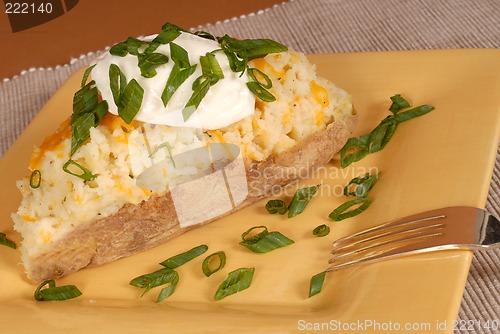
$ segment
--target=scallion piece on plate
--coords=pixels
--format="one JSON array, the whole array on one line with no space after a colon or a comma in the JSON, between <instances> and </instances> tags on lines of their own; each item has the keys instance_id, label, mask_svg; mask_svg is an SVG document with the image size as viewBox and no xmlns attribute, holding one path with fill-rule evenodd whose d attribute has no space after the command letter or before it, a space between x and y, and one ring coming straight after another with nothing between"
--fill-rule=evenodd
<instances>
[{"instance_id":1,"label":"scallion piece on plate","mask_svg":"<svg viewBox=\"0 0 500 334\"><path fill-rule=\"evenodd\" d=\"M55 280L46 280L39 285L34 294L34 298L38 301L60 301L75 298L83 294L81 292L77 287L73 285L69 285L56 287ZM45 289L44 287L48 285Z\"/></svg>"},{"instance_id":2,"label":"scallion piece on plate","mask_svg":"<svg viewBox=\"0 0 500 334\"><path fill-rule=\"evenodd\" d=\"M250 91L260 99L265 102L273 102L276 100L275 96L262 86L259 82L251 81L252 82L247 82L246 84Z\"/></svg>"},{"instance_id":3,"label":"scallion piece on plate","mask_svg":"<svg viewBox=\"0 0 500 334\"><path fill-rule=\"evenodd\" d=\"M329 234L330 232L330 227L324 224L317 226L313 231L313 235L317 236L318 237L323 237Z\"/></svg>"},{"instance_id":4,"label":"scallion piece on plate","mask_svg":"<svg viewBox=\"0 0 500 334\"><path fill-rule=\"evenodd\" d=\"M399 94L397 94L395 95L390 97L392 103L389 109L393 114L397 114L401 109L403 109L407 108L411 106L409 102Z\"/></svg>"},{"instance_id":5,"label":"scallion piece on plate","mask_svg":"<svg viewBox=\"0 0 500 334\"><path fill-rule=\"evenodd\" d=\"M288 217L290 218L302 213L305 208L309 202L316 193L320 185L316 185L314 186L308 187L297 190L291 202L288 207Z\"/></svg>"},{"instance_id":6,"label":"scallion piece on plate","mask_svg":"<svg viewBox=\"0 0 500 334\"><path fill-rule=\"evenodd\" d=\"M0 245L3 245L11 248L16 249L16 244L5 236L7 235L1 232L0 233Z\"/></svg>"},{"instance_id":7,"label":"scallion piece on plate","mask_svg":"<svg viewBox=\"0 0 500 334\"><path fill-rule=\"evenodd\" d=\"M253 268L239 268L229 273L223 282L221 283L216 292L214 298L217 301L246 289L250 286L252 281L255 269Z\"/></svg>"},{"instance_id":8,"label":"scallion piece on plate","mask_svg":"<svg viewBox=\"0 0 500 334\"><path fill-rule=\"evenodd\" d=\"M36 169L37 170L34 170L30 176L30 177L29 184L30 182L30 187L35 189L40 187L41 182L42 178L40 170Z\"/></svg>"},{"instance_id":9,"label":"scallion piece on plate","mask_svg":"<svg viewBox=\"0 0 500 334\"><path fill-rule=\"evenodd\" d=\"M339 221L356 216L368 208L372 202L369 198L357 198L342 204L330 213L329 218L335 221ZM345 212L350 208L355 205L359 205L358 207L350 211Z\"/></svg>"},{"instance_id":10,"label":"scallion piece on plate","mask_svg":"<svg viewBox=\"0 0 500 334\"><path fill-rule=\"evenodd\" d=\"M188 262L204 253L209 249L206 245L201 245L196 247L195 247L190 250L172 257L171 257L164 261L160 263L163 266L167 268L174 269Z\"/></svg>"},{"instance_id":11,"label":"scallion piece on plate","mask_svg":"<svg viewBox=\"0 0 500 334\"><path fill-rule=\"evenodd\" d=\"M371 175L367 173L362 177L358 177L354 178L345 186L343 191L344 195L350 197L355 196L359 198L363 198L367 196L368 193L378 179L380 172L379 173ZM350 191L352 185L356 185L354 191Z\"/></svg>"},{"instance_id":12,"label":"scallion piece on plate","mask_svg":"<svg viewBox=\"0 0 500 334\"><path fill-rule=\"evenodd\" d=\"M242 240L239 244L256 253L266 253L276 249L290 245L295 242L279 232L275 231L271 232L268 231L267 227L263 226L256 226L251 228L242 234ZM263 229L261 232L251 237L247 237L252 231L257 229Z\"/></svg>"},{"instance_id":13,"label":"scallion piece on plate","mask_svg":"<svg viewBox=\"0 0 500 334\"><path fill-rule=\"evenodd\" d=\"M341 156L341 167L344 168L352 163L360 160L366 156L369 152L370 134L366 134L361 136L348 139L346 143L340 152Z\"/></svg>"},{"instance_id":14,"label":"scallion piece on plate","mask_svg":"<svg viewBox=\"0 0 500 334\"><path fill-rule=\"evenodd\" d=\"M136 287L145 289L142 294L141 297L145 295L151 289L165 284L169 284L166 291L161 291L158 299L162 299L160 301L169 296L173 293L178 282L179 278L177 272L169 268L163 268L154 272L142 275L135 278L131 280L129 284ZM173 286L172 289L168 287Z\"/></svg>"},{"instance_id":15,"label":"scallion piece on plate","mask_svg":"<svg viewBox=\"0 0 500 334\"><path fill-rule=\"evenodd\" d=\"M287 206L285 202L281 200L270 200L266 203L265 207L267 211L271 214L275 214L278 213L281 215L285 214L287 210Z\"/></svg>"},{"instance_id":16,"label":"scallion piece on plate","mask_svg":"<svg viewBox=\"0 0 500 334\"><path fill-rule=\"evenodd\" d=\"M311 297L321 292L324 282L326 274L326 270L322 272L313 276L310 281L309 293L309 297Z\"/></svg>"},{"instance_id":17,"label":"scallion piece on plate","mask_svg":"<svg viewBox=\"0 0 500 334\"><path fill-rule=\"evenodd\" d=\"M226 260L226 256L224 251L220 251L210 255L205 258L202 264L202 270L205 276L209 277L216 272L220 270L225 266ZM214 263L215 259L218 259L218 265L214 268Z\"/></svg>"}]
</instances>

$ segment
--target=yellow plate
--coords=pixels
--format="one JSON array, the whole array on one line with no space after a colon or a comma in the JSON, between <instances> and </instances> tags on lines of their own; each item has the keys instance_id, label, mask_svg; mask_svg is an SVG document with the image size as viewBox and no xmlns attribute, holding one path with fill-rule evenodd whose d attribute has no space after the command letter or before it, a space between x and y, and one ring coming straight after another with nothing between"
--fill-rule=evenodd
<instances>
[{"instance_id":1,"label":"yellow plate","mask_svg":"<svg viewBox=\"0 0 500 334\"><path fill-rule=\"evenodd\" d=\"M0 300L1 328L9 332L86 333L144 332L207 333L237 333L246 332L267 333L312 332L319 329L349 333L390 332L406 328L406 333L450 333L458 311L472 253L465 251L448 251L409 257L348 269L327 275L323 292L307 299L310 277L326 268L331 241L360 229L420 211L455 205L484 206L500 133L500 103L499 50L448 50L324 55L311 55L310 59L317 64L319 73L351 93L360 119L355 135L367 133L388 115L389 97L400 92L415 105L427 103L437 108L429 114L400 125L393 139L383 151L373 154L344 170L337 169L338 159L323 169L319 178L302 184L323 183L321 196L313 199L304 213L290 220L265 213L263 201L211 224L194 230L152 250L99 267L88 269L58 280L58 285L75 284L83 291L83 297L63 302L36 302L33 297L35 287L25 279L18 251L0 246ZM19 244L20 238L12 229L10 213L16 210L20 197L14 182L26 174L30 152L71 113L72 96L80 81L81 71L67 81L47 104L1 161L0 229ZM228 256L226 268L207 279L201 272L201 257L179 268L180 281L174 294L162 303L155 304L158 288L140 299L141 290L127 285L131 278L159 269L158 262L202 243L209 245L209 253L224 249ZM331 210L347 199L339 194L344 183L370 169L382 171L382 176L369 195L375 201L366 212L347 221L333 222L327 218ZM238 245L241 233L253 225L266 225L271 230L277 230L296 241L294 245L266 254L254 254ZM227 273L239 267L256 267L251 288L218 302L212 300L216 289ZM333 231L326 238L316 238L311 234L312 228L324 223L330 225Z\"/></svg>"}]
</instances>

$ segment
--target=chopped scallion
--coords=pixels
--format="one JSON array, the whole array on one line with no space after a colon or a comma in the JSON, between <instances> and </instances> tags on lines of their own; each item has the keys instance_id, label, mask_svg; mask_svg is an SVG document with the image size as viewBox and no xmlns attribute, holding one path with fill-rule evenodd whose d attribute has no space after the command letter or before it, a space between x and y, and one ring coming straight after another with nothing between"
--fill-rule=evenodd
<instances>
[{"instance_id":1,"label":"chopped scallion","mask_svg":"<svg viewBox=\"0 0 500 334\"><path fill-rule=\"evenodd\" d=\"M278 213L281 215L285 214L287 210L287 206L285 202L281 200L269 200L265 206L266 210L271 214L275 214Z\"/></svg>"},{"instance_id":2,"label":"chopped scallion","mask_svg":"<svg viewBox=\"0 0 500 334\"><path fill-rule=\"evenodd\" d=\"M242 234L242 240L239 244L256 253L266 253L276 249L290 245L294 243L294 241L288 238L279 232L276 231L272 232L268 231L267 227L263 226L256 226L251 228ZM246 236L256 229L263 229L263 231L251 237Z\"/></svg>"},{"instance_id":3,"label":"chopped scallion","mask_svg":"<svg viewBox=\"0 0 500 334\"><path fill-rule=\"evenodd\" d=\"M329 234L330 232L330 227L324 224L317 226L313 231L313 235L314 235L318 237L323 237Z\"/></svg>"},{"instance_id":4,"label":"chopped scallion","mask_svg":"<svg viewBox=\"0 0 500 334\"><path fill-rule=\"evenodd\" d=\"M223 282L221 283L216 292L214 298L217 301L246 289L250 286L252 281L255 269L253 268L239 268L229 273Z\"/></svg>"},{"instance_id":5,"label":"chopped scallion","mask_svg":"<svg viewBox=\"0 0 500 334\"><path fill-rule=\"evenodd\" d=\"M33 171L30 177L29 183L31 188L39 188L41 183L42 178L40 170L37 169Z\"/></svg>"},{"instance_id":6,"label":"chopped scallion","mask_svg":"<svg viewBox=\"0 0 500 334\"><path fill-rule=\"evenodd\" d=\"M410 103L404 98L399 94L397 94L395 95L390 97L392 103L389 109L393 114L396 114L400 111L398 110L404 109L410 107Z\"/></svg>"},{"instance_id":7,"label":"chopped scallion","mask_svg":"<svg viewBox=\"0 0 500 334\"><path fill-rule=\"evenodd\" d=\"M226 257L225 252L221 251L220 251L210 255L205 258L202 264L202 270L204 274L206 277L210 277L210 276L224 267L226 262ZM216 257L218 260L218 266L212 269L211 267L213 262Z\"/></svg>"},{"instance_id":8,"label":"chopped scallion","mask_svg":"<svg viewBox=\"0 0 500 334\"><path fill-rule=\"evenodd\" d=\"M330 213L329 218L335 221L339 221L356 216L368 208L372 202L369 198L357 198L355 199L344 203L338 207ZM352 207L360 204L360 206L350 211L345 211Z\"/></svg>"},{"instance_id":9,"label":"chopped scallion","mask_svg":"<svg viewBox=\"0 0 500 334\"><path fill-rule=\"evenodd\" d=\"M195 247L190 250L172 257L160 263L163 266L167 268L174 269L190 261L195 258L204 253L209 249L206 245L201 245L196 247Z\"/></svg>"},{"instance_id":10,"label":"chopped scallion","mask_svg":"<svg viewBox=\"0 0 500 334\"><path fill-rule=\"evenodd\" d=\"M379 173L371 175L367 173L362 177L358 177L354 178L345 186L343 191L345 196L355 196L359 198L365 198L368 193L378 179L380 172ZM355 191L350 191L351 185L356 185Z\"/></svg>"},{"instance_id":11,"label":"chopped scallion","mask_svg":"<svg viewBox=\"0 0 500 334\"><path fill-rule=\"evenodd\" d=\"M118 113L121 118L128 124L130 124L135 116L139 111L143 100L144 90L136 80L132 79L125 87L123 93L120 98L120 103L118 107Z\"/></svg>"},{"instance_id":12,"label":"chopped scallion","mask_svg":"<svg viewBox=\"0 0 500 334\"><path fill-rule=\"evenodd\" d=\"M172 294L175 290L175 288L179 280L178 273L170 268L163 268L152 273L147 274L139 276L131 280L129 284L136 287L145 289L141 295L141 297L145 295L150 289L166 284L170 284L166 288L162 289L157 299L157 303L161 301Z\"/></svg>"},{"instance_id":13,"label":"chopped scallion","mask_svg":"<svg viewBox=\"0 0 500 334\"><path fill-rule=\"evenodd\" d=\"M39 285L34 294L34 298L38 301L60 301L74 298L82 295L81 291L77 287L73 285L69 285L56 287L55 280L46 280ZM45 289L44 287L48 285Z\"/></svg>"},{"instance_id":14,"label":"chopped scallion","mask_svg":"<svg viewBox=\"0 0 500 334\"><path fill-rule=\"evenodd\" d=\"M0 245L3 245L11 248L16 249L16 244L5 236L7 235L1 232L0 233Z\"/></svg>"},{"instance_id":15,"label":"chopped scallion","mask_svg":"<svg viewBox=\"0 0 500 334\"><path fill-rule=\"evenodd\" d=\"M89 170L78 163L70 159L63 165L62 169L66 172L70 174L80 178L86 181L90 181L95 179L98 176L94 174ZM74 171L70 170L71 165L73 169L76 168L76 171Z\"/></svg>"},{"instance_id":16,"label":"chopped scallion","mask_svg":"<svg viewBox=\"0 0 500 334\"><path fill-rule=\"evenodd\" d=\"M324 282L326 274L326 270L322 272L313 276L310 281L309 296L310 297L311 297L321 292Z\"/></svg>"},{"instance_id":17,"label":"chopped scallion","mask_svg":"<svg viewBox=\"0 0 500 334\"><path fill-rule=\"evenodd\" d=\"M291 202L288 207L288 217L290 218L302 213L305 208L309 202L316 193L320 185L308 187L306 188L298 189L295 194Z\"/></svg>"},{"instance_id":18,"label":"chopped scallion","mask_svg":"<svg viewBox=\"0 0 500 334\"><path fill-rule=\"evenodd\" d=\"M84 87L86 84L88 78L91 72L96 65L97 64L94 64L86 69L82 78L81 85L81 87Z\"/></svg>"}]
</instances>

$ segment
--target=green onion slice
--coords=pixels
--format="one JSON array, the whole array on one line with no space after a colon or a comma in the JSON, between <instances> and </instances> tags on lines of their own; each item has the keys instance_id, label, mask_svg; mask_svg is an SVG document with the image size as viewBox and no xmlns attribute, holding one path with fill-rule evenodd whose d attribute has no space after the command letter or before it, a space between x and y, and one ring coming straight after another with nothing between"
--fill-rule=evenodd
<instances>
[{"instance_id":1,"label":"green onion slice","mask_svg":"<svg viewBox=\"0 0 500 334\"><path fill-rule=\"evenodd\" d=\"M399 94L397 94L395 95L390 97L392 103L389 109L393 114L396 114L400 111L398 110L404 109L410 107L410 103L404 98Z\"/></svg>"},{"instance_id":2,"label":"green onion slice","mask_svg":"<svg viewBox=\"0 0 500 334\"><path fill-rule=\"evenodd\" d=\"M160 149L165 148L167 149L167 152L169 156L169 158L173 166L176 167L174 158L173 157L171 144L170 146L169 142L164 142L156 147L154 151L147 157L150 158L156 154Z\"/></svg>"},{"instance_id":3,"label":"green onion slice","mask_svg":"<svg viewBox=\"0 0 500 334\"><path fill-rule=\"evenodd\" d=\"M295 242L277 231L271 232L268 231L267 227L263 226L256 226L251 228L242 234L242 240L240 244L253 252L258 253L266 253L276 249L290 245ZM263 231L251 237L247 237L247 235L256 229L263 229Z\"/></svg>"},{"instance_id":4,"label":"green onion slice","mask_svg":"<svg viewBox=\"0 0 500 334\"><path fill-rule=\"evenodd\" d=\"M202 270L204 274L206 277L210 277L210 276L224 267L226 262L226 255L224 251L220 251L210 255L205 258L202 264ZM211 266L215 258L218 258L218 266L212 269Z\"/></svg>"},{"instance_id":5,"label":"green onion slice","mask_svg":"<svg viewBox=\"0 0 500 334\"><path fill-rule=\"evenodd\" d=\"M190 250L172 257L160 263L163 266L172 269L174 269L188 262L204 253L209 249L206 245L201 245L196 247L195 247Z\"/></svg>"},{"instance_id":6,"label":"green onion slice","mask_svg":"<svg viewBox=\"0 0 500 334\"><path fill-rule=\"evenodd\" d=\"M290 218L295 216L303 212L309 202L316 193L320 185L317 185L309 187L300 189L299 188L296 192L291 202L288 207L288 217Z\"/></svg>"},{"instance_id":7,"label":"green onion slice","mask_svg":"<svg viewBox=\"0 0 500 334\"><path fill-rule=\"evenodd\" d=\"M317 274L312 277L310 281L309 296L310 297L311 297L321 292L324 282L326 274L326 270L322 272Z\"/></svg>"},{"instance_id":8,"label":"green onion slice","mask_svg":"<svg viewBox=\"0 0 500 334\"><path fill-rule=\"evenodd\" d=\"M112 92L114 102L118 107L120 102L120 98L122 95L126 85L127 85L127 81L125 76L118 66L115 64L111 64L109 68L109 72L110 88Z\"/></svg>"},{"instance_id":9,"label":"green onion slice","mask_svg":"<svg viewBox=\"0 0 500 334\"><path fill-rule=\"evenodd\" d=\"M138 113L142 103L143 98L144 90L136 80L132 79L126 86L120 99L120 103L118 107L118 113L123 120L128 124L130 124L137 113Z\"/></svg>"},{"instance_id":10,"label":"green onion slice","mask_svg":"<svg viewBox=\"0 0 500 334\"><path fill-rule=\"evenodd\" d=\"M317 226L313 231L313 235L317 236L318 237L323 237L329 234L330 232L330 227L324 224Z\"/></svg>"},{"instance_id":11,"label":"green onion slice","mask_svg":"<svg viewBox=\"0 0 500 334\"><path fill-rule=\"evenodd\" d=\"M39 188L41 183L42 178L40 170L37 169L32 172L32 173L29 180L31 188Z\"/></svg>"},{"instance_id":12,"label":"green onion slice","mask_svg":"<svg viewBox=\"0 0 500 334\"><path fill-rule=\"evenodd\" d=\"M182 28L181 27L176 25L169 22L166 22L162 27L162 31L175 31L180 33L181 32L186 32L186 30Z\"/></svg>"},{"instance_id":13,"label":"green onion slice","mask_svg":"<svg viewBox=\"0 0 500 334\"><path fill-rule=\"evenodd\" d=\"M399 123L418 117L426 114L430 112L435 109L433 106L426 105L422 105L403 112L401 112L394 116L396 122Z\"/></svg>"},{"instance_id":14,"label":"green onion slice","mask_svg":"<svg viewBox=\"0 0 500 334\"><path fill-rule=\"evenodd\" d=\"M221 283L216 292L214 298L217 301L246 289L250 286L252 281L255 269L253 268L239 268L229 273L223 282Z\"/></svg>"},{"instance_id":15,"label":"green onion slice","mask_svg":"<svg viewBox=\"0 0 500 334\"><path fill-rule=\"evenodd\" d=\"M173 287L165 291L161 291L159 296L157 302L162 300L171 295L174 291L179 279L178 273L170 268L163 268L152 273L145 274L137 277L131 280L129 284L136 287L145 289L141 295L141 297L145 295L151 289L165 284L169 284Z\"/></svg>"},{"instance_id":16,"label":"green onion slice","mask_svg":"<svg viewBox=\"0 0 500 334\"><path fill-rule=\"evenodd\" d=\"M275 214L278 213L281 215L285 214L287 210L287 206L285 202L281 200L270 200L266 203L265 207L267 211L271 214Z\"/></svg>"},{"instance_id":17,"label":"green onion slice","mask_svg":"<svg viewBox=\"0 0 500 334\"><path fill-rule=\"evenodd\" d=\"M204 78L204 80L201 80L197 86L193 89L193 93L188 101L185 106L182 112L184 121L187 121L191 115L195 112L202 100L207 94L210 87L210 79Z\"/></svg>"},{"instance_id":18,"label":"green onion slice","mask_svg":"<svg viewBox=\"0 0 500 334\"><path fill-rule=\"evenodd\" d=\"M352 163L360 160L366 156L369 152L369 148L370 134L366 134L361 136L348 139L341 151L341 167L344 168Z\"/></svg>"},{"instance_id":19,"label":"green onion slice","mask_svg":"<svg viewBox=\"0 0 500 334\"><path fill-rule=\"evenodd\" d=\"M226 35L217 39L221 45L223 49L236 53L241 59L251 60L257 58L265 57L268 53L275 53L287 51L288 49L286 46L275 41L268 39L251 39L237 40Z\"/></svg>"},{"instance_id":20,"label":"green onion slice","mask_svg":"<svg viewBox=\"0 0 500 334\"><path fill-rule=\"evenodd\" d=\"M170 55L172 59L178 67L182 69L185 68L190 67L189 56L188 58L188 53L185 49L178 45L172 42L172 43L168 44L170 45Z\"/></svg>"},{"instance_id":21,"label":"green onion slice","mask_svg":"<svg viewBox=\"0 0 500 334\"><path fill-rule=\"evenodd\" d=\"M272 86L272 82L270 78L264 73L260 70L256 68L248 68L248 72L247 72L250 77L254 82L258 82L262 87L266 89L270 89ZM256 73L262 78L264 79L265 83L266 84L263 83L257 78Z\"/></svg>"},{"instance_id":22,"label":"green onion slice","mask_svg":"<svg viewBox=\"0 0 500 334\"><path fill-rule=\"evenodd\" d=\"M344 188L343 192L345 196L355 196L359 198L365 198L368 193L378 179L380 172L379 173L371 175L367 173L362 177L357 177L352 179ZM350 192L349 190L352 185L356 185L355 190Z\"/></svg>"},{"instance_id":23,"label":"green onion slice","mask_svg":"<svg viewBox=\"0 0 500 334\"><path fill-rule=\"evenodd\" d=\"M127 55L129 53L136 56L139 54L139 50L138 50L142 45L148 43L138 39L130 37L128 37L126 41L121 42L111 47L109 51L111 55L113 55L123 57Z\"/></svg>"},{"instance_id":24,"label":"green onion slice","mask_svg":"<svg viewBox=\"0 0 500 334\"><path fill-rule=\"evenodd\" d=\"M267 90L258 82L251 81L253 82L247 82L246 84L250 91L260 99L265 102L272 102L276 100L275 96L272 94Z\"/></svg>"},{"instance_id":25,"label":"green onion slice","mask_svg":"<svg viewBox=\"0 0 500 334\"><path fill-rule=\"evenodd\" d=\"M5 236L7 235L1 232L0 233L0 245L3 245L11 248L16 249L16 244Z\"/></svg>"},{"instance_id":26,"label":"green onion slice","mask_svg":"<svg viewBox=\"0 0 500 334\"><path fill-rule=\"evenodd\" d=\"M80 178L86 181L90 181L95 179L98 176L94 174L89 170L73 160L69 159L63 166L62 169L66 172L70 174ZM74 171L70 170L71 165L77 168L77 171Z\"/></svg>"},{"instance_id":27,"label":"green onion slice","mask_svg":"<svg viewBox=\"0 0 500 334\"><path fill-rule=\"evenodd\" d=\"M152 42L163 44L167 44L173 41L179 36L181 32L176 30L167 30L161 32L154 38Z\"/></svg>"},{"instance_id":28,"label":"green onion slice","mask_svg":"<svg viewBox=\"0 0 500 334\"><path fill-rule=\"evenodd\" d=\"M395 132L397 125L397 123L394 116L389 116L381 122L370 134L370 142L369 153L373 153L382 150L392 138Z\"/></svg>"},{"instance_id":29,"label":"green onion slice","mask_svg":"<svg viewBox=\"0 0 500 334\"><path fill-rule=\"evenodd\" d=\"M335 221L339 221L356 216L368 208L372 202L369 198L357 198L347 202L341 205L334 210L330 213L329 218ZM353 206L358 204L362 204L360 206L350 211L345 211Z\"/></svg>"},{"instance_id":30,"label":"green onion slice","mask_svg":"<svg viewBox=\"0 0 500 334\"><path fill-rule=\"evenodd\" d=\"M97 88L94 80L92 80L75 93L73 99L73 114L79 114L91 112L98 102L98 93Z\"/></svg>"},{"instance_id":31,"label":"green onion slice","mask_svg":"<svg viewBox=\"0 0 500 334\"><path fill-rule=\"evenodd\" d=\"M207 39L213 40L216 41L216 38L211 34L207 32L203 31L198 31L194 32L194 35Z\"/></svg>"},{"instance_id":32,"label":"green onion slice","mask_svg":"<svg viewBox=\"0 0 500 334\"><path fill-rule=\"evenodd\" d=\"M141 75L146 78L150 78L154 77L157 73L156 68L168 62L168 57L160 53L151 53L147 54L138 55L138 66L141 71Z\"/></svg>"},{"instance_id":33,"label":"green onion slice","mask_svg":"<svg viewBox=\"0 0 500 334\"><path fill-rule=\"evenodd\" d=\"M75 114L72 115L71 120L72 120L71 125L72 138L71 143L70 155L73 155L76 151L90 136L90 128L95 127L95 116L91 113L86 113L81 115Z\"/></svg>"},{"instance_id":34,"label":"green onion slice","mask_svg":"<svg viewBox=\"0 0 500 334\"><path fill-rule=\"evenodd\" d=\"M54 280L46 280L40 284L34 293L34 298L38 301L60 301L74 298L82 295L81 291L77 287L73 285L69 285L57 287ZM44 287L48 285L45 289Z\"/></svg>"},{"instance_id":35,"label":"green onion slice","mask_svg":"<svg viewBox=\"0 0 500 334\"><path fill-rule=\"evenodd\" d=\"M186 80L190 76L196 71L197 64L190 66L186 68L182 69L176 64L173 67L161 96L164 106L166 106L173 95L177 90Z\"/></svg>"},{"instance_id":36,"label":"green onion slice","mask_svg":"<svg viewBox=\"0 0 500 334\"><path fill-rule=\"evenodd\" d=\"M91 72L96 65L97 64L94 64L86 69L83 76L81 83L81 87L84 87L86 84L88 78Z\"/></svg>"}]
</instances>

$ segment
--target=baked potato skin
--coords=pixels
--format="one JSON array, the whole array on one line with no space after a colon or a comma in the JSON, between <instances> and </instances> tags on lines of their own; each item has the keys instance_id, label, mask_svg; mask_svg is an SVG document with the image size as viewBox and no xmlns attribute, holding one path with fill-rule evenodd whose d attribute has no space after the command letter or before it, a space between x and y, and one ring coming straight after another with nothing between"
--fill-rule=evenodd
<instances>
[{"instance_id":1,"label":"baked potato skin","mask_svg":"<svg viewBox=\"0 0 500 334\"><path fill-rule=\"evenodd\" d=\"M77 227L56 244L52 251L32 259L26 269L29 278L34 282L65 276L89 266L101 265L154 247L189 230L194 227L182 228L179 223L170 193L153 197L136 205L127 204L115 214ZM352 115L331 124L324 130L314 133L287 151L270 157L263 161L250 163L246 172L249 194L245 200L224 216L245 207L272 193L273 187L284 187L300 180L302 175L308 175L315 169L328 163L343 146L354 130L358 116Z\"/></svg>"}]
</instances>

